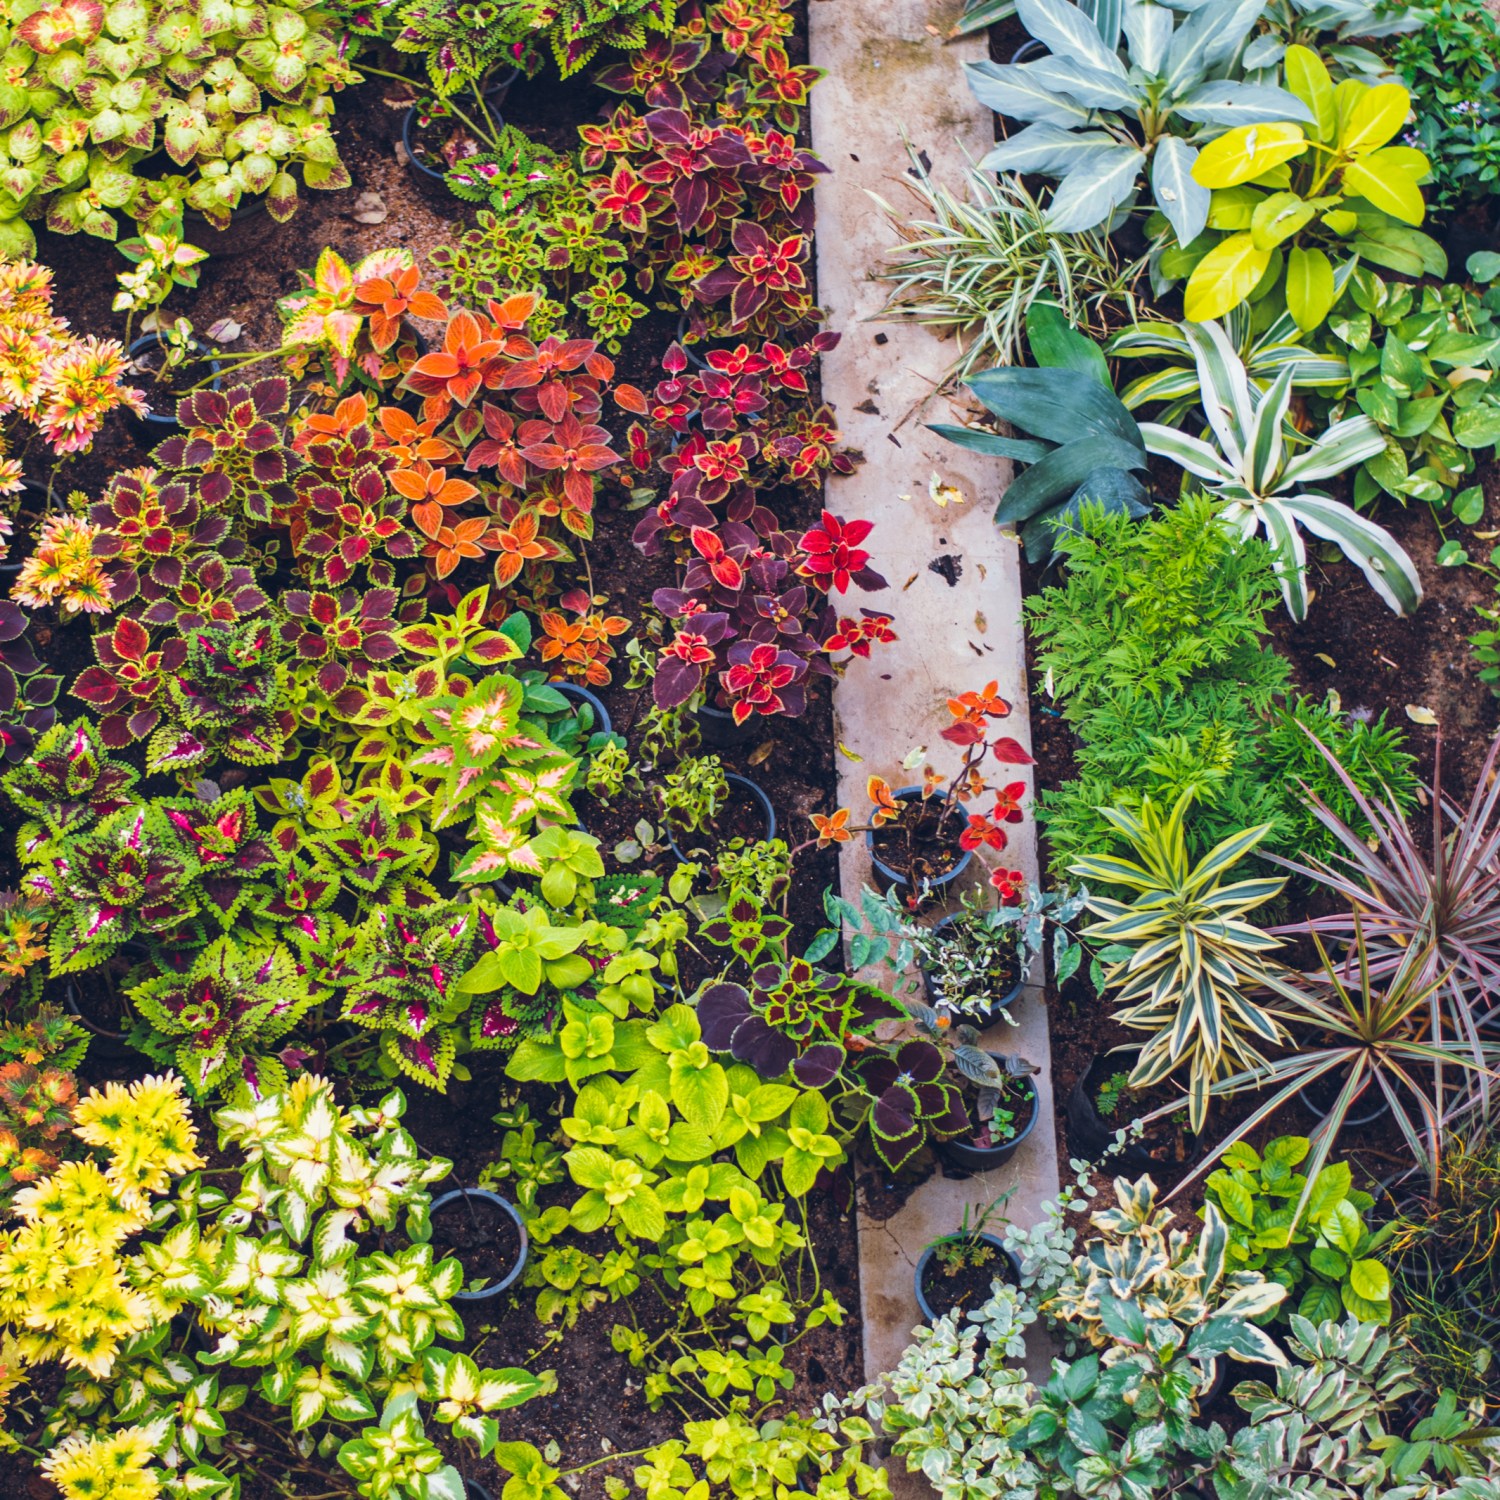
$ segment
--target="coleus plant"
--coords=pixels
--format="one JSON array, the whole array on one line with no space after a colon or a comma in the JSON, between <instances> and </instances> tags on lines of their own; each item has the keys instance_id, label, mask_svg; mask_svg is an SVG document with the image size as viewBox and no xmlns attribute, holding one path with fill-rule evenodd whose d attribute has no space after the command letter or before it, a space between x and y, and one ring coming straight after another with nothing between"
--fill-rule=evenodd
<instances>
[{"instance_id":1,"label":"coleus plant","mask_svg":"<svg viewBox=\"0 0 1500 1500\"><path fill-rule=\"evenodd\" d=\"M789 1070L798 1083L808 1088L825 1088L842 1075L851 1055L867 1048L878 1024L905 1019L902 1008L877 990L794 957L786 963L762 963L752 971L748 986L728 981L710 986L699 998L698 1008L705 1044L751 1066L765 1078L779 1078Z\"/></svg>"},{"instance_id":2,"label":"coleus plant","mask_svg":"<svg viewBox=\"0 0 1500 1500\"><path fill-rule=\"evenodd\" d=\"M52 902L51 966L54 975L76 971L106 960L124 940L140 936L176 933L197 916L202 898L197 882L200 867L189 846L160 805L150 802L113 811L90 830L63 842L41 844L32 853L22 889Z\"/></svg>"},{"instance_id":3,"label":"coleus plant","mask_svg":"<svg viewBox=\"0 0 1500 1500\"><path fill-rule=\"evenodd\" d=\"M263 195L272 217L286 221L297 209L297 166L308 188L341 188L350 183L330 127L333 93L358 79L347 50L336 45L332 15L312 0L297 0L268 14L254 8L195 11L151 0L105 6L100 0L19 0L0 25L0 47L9 61L0 113L5 145L0 161L0 254L31 254L35 242L26 220L44 209L50 230L116 238L119 211L156 230L179 224L186 207L223 226L244 195ZM147 180L134 167L162 149L180 171Z\"/></svg>"},{"instance_id":4,"label":"coleus plant","mask_svg":"<svg viewBox=\"0 0 1500 1500\"><path fill-rule=\"evenodd\" d=\"M352 265L325 246L312 271L298 270L304 289L281 297L276 304L283 326L281 357L293 377L302 378L315 358L334 390L343 390L353 377L377 388L403 375L417 358L418 344L408 318L440 320L448 315L447 305L424 282L410 249L384 247Z\"/></svg>"},{"instance_id":5,"label":"coleus plant","mask_svg":"<svg viewBox=\"0 0 1500 1500\"><path fill-rule=\"evenodd\" d=\"M10 452L13 442L29 437L22 424L35 429L55 457L88 451L108 412L123 407L144 414L145 396L121 381L127 370L127 356L119 342L75 335L53 310L52 270L30 261L6 259L5 243L13 224L0 218L0 376L0 401L7 409L0 421L0 494L14 494L22 488L21 459ZM0 214L6 201L5 188L0 187ZM8 519L0 532L9 532Z\"/></svg>"},{"instance_id":6,"label":"coleus plant","mask_svg":"<svg viewBox=\"0 0 1500 1500\"><path fill-rule=\"evenodd\" d=\"M127 994L141 1021L134 1038L156 1060L175 1063L196 1097L218 1091L233 1102L256 1101L285 1089L288 1074L276 1047L314 1002L293 954L284 946L244 943L225 935L202 951L185 972L160 974L132 985Z\"/></svg>"},{"instance_id":7,"label":"coleus plant","mask_svg":"<svg viewBox=\"0 0 1500 1500\"><path fill-rule=\"evenodd\" d=\"M4 773L3 784L8 797L31 819L18 835L18 847L24 852L47 838L71 837L130 804L139 772L132 766L112 759L95 723L81 718L68 724L55 724L38 739L28 757Z\"/></svg>"}]
</instances>

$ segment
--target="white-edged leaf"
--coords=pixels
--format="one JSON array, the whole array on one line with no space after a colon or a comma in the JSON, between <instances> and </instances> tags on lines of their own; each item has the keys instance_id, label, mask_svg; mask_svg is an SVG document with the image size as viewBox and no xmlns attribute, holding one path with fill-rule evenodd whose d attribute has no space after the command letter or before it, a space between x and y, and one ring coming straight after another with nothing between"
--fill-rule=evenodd
<instances>
[{"instance_id":1,"label":"white-edged leaf","mask_svg":"<svg viewBox=\"0 0 1500 1500\"><path fill-rule=\"evenodd\" d=\"M1227 484L1235 481L1236 474L1210 445L1177 429L1154 423L1141 423L1141 432L1149 453L1168 458L1196 476L1216 483Z\"/></svg>"},{"instance_id":2,"label":"white-edged leaf","mask_svg":"<svg viewBox=\"0 0 1500 1500\"><path fill-rule=\"evenodd\" d=\"M1322 496L1300 495L1281 499L1281 505L1308 531L1335 544L1362 571L1376 593L1398 614L1411 614L1422 600L1421 580L1409 556L1388 532L1344 504Z\"/></svg>"},{"instance_id":3,"label":"white-edged leaf","mask_svg":"<svg viewBox=\"0 0 1500 1500\"><path fill-rule=\"evenodd\" d=\"M1339 474L1384 450L1385 440L1375 422L1368 416L1362 414L1334 424L1309 448L1295 456L1287 465L1281 477L1281 488L1286 489L1319 481Z\"/></svg>"}]
</instances>

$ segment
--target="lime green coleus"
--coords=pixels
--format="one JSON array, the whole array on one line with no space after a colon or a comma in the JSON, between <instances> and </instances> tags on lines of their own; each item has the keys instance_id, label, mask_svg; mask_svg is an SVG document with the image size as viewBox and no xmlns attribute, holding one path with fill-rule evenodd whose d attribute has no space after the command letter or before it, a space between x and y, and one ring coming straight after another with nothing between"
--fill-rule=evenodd
<instances>
[{"instance_id":1,"label":"lime green coleus","mask_svg":"<svg viewBox=\"0 0 1500 1500\"><path fill-rule=\"evenodd\" d=\"M1305 332L1324 322L1335 300L1334 263L1324 245L1412 276L1446 271L1446 259L1436 242L1416 229L1426 217L1421 184L1429 174L1429 161L1419 149L1392 143L1410 113L1410 95L1399 84L1347 79L1335 85L1316 53L1293 45L1284 58L1287 89L1305 105L1313 123L1287 121L1239 125L1204 146L1192 168L1194 182L1212 191L1207 231L1186 248L1164 253L1161 268L1168 276L1190 271L1184 296L1185 317L1197 323L1219 318L1253 296L1264 296L1279 285L1296 324Z\"/></svg>"}]
</instances>

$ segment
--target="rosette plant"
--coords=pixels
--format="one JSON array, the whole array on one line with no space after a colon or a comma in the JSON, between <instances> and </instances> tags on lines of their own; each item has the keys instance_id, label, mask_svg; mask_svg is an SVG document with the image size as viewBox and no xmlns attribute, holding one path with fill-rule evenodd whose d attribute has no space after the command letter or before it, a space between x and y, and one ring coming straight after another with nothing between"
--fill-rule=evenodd
<instances>
[{"instance_id":1,"label":"rosette plant","mask_svg":"<svg viewBox=\"0 0 1500 1500\"><path fill-rule=\"evenodd\" d=\"M1380 598L1398 614L1411 614L1422 600L1422 586L1413 562L1389 533L1345 504L1307 486L1339 474L1385 450L1385 438L1371 417L1360 415L1339 420L1299 451L1292 451L1287 422L1295 366L1285 364L1265 391L1247 377L1245 365L1218 323L1181 325L1194 351L1212 441L1153 422L1139 425L1148 452L1173 460L1198 479L1221 505L1221 520L1245 538L1262 532L1276 554L1279 579L1289 612L1298 622L1306 617L1309 599L1303 529L1337 546L1361 571Z\"/></svg>"},{"instance_id":2,"label":"rosette plant","mask_svg":"<svg viewBox=\"0 0 1500 1500\"><path fill-rule=\"evenodd\" d=\"M1066 0L1016 0L1016 15L1050 55L1023 64L968 63L969 84L980 102L1009 118L1029 123L982 159L980 169L1044 175L1060 179L1046 216L1053 233L1074 233L1107 223L1120 207L1133 205L1148 170L1155 203L1184 247L1197 238L1207 226L1211 192L1194 177L1199 141L1230 127L1276 121L1313 121L1305 105L1285 88L1235 80L1236 60L1266 0L1206 0L1178 22L1177 12L1147 0L1100 8L1100 22ZM1116 51L1121 27L1127 44L1127 61Z\"/></svg>"},{"instance_id":3,"label":"rosette plant","mask_svg":"<svg viewBox=\"0 0 1500 1500\"><path fill-rule=\"evenodd\" d=\"M223 226L243 197L264 195L272 217L285 221L296 211L298 167L306 187L339 188L350 183L330 128L333 92L360 79L334 38L332 15L311 0L264 8L211 4L180 6L151 0L105 5L99 0L18 0L0 21L0 49L7 58L4 91L0 96L0 253L29 254L35 249L27 218L44 208L49 229L115 239L120 212L154 228L177 225L186 207ZM148 180L134 169L161 150L179 171Z\"/></svg>"}]
</instances>

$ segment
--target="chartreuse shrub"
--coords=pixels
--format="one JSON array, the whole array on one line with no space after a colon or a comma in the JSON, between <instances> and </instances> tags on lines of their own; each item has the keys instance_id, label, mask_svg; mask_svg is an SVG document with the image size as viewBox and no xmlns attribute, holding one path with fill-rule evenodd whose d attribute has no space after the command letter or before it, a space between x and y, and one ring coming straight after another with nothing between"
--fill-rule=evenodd
<instances>
[{"instance_id":1,"label":"chartreuse shrub","mask_svg":"<svg viewBox=\"0 0 1500 1500\"><path fill-rule=\"evenodd\" d=\"M268 6L237 6L217 0L182 5L149 0L18 0L0 21L0 48L7 62L0 98L0 254L29 255L36 249L27 219L43 212L52 231L116 238L119 213L154 228L177 223L187 207L222 225L244 197L266 196L268 211L282 221L297 209L297 169L307 187L340 188L350 181L331 132L332 93L360 79L334 35L332 15L311 0ZM162 151L172 164L164 175L135 169Z\"/></svg>"},{"instance_id":2,"label":"chartreuse shrub","mask_svg":"<svg viewBox=\"0 0 1500 1500\"><path fill-rule=\"evenodd\" d=\"M337 1459L365 1496L394 1500L462 1500L462 1481L424 1430L424 1413L487 1453L499 1437L494 1413L544 1391L548 1380L518 1369L482 1370L467 1356L441 1347L464 1333L450 1300L464 1280L458 1260L434 1261L429 1244L429 1185L448 1173L450 1163L421 1155L399 1120L405 1104L398 1092L371 1107L342 1108L325 1080L305 1074L285 1091L214 1116L231 1181L220 1188L207 1173L177 1077L164 1075L89 1093L73 1110L74 1132L91 1151L16 1195L17 1226L0 1235L0 1311L7 1351L21 1363L11 1398L42 1425L46 1471L72 1500L119 1494L174 1500L227 1500L237 1494L246 1442L237 1420L252 1387L231 1377L244 1370L261 1400L287 1409L284 1430L259 1424L253 1441L267 1465L293 1466L314 1448ZM184 1341L172 1335L173 1320L190 1320L202 1337ZM56 1380L30 1384L31 1371L44 1364L60 1365ZM266 1432L282 1436L284 1453L267 1452Z\"/></svg>"},{"instance_id":3,"label":"chartreuse shrub","mask_svg":"<svg viewBox=\"0 0 1500 1500\"><path fill-rule=\"evenodd\" d=\"M579 1194L569 1206L553 1205L529 1218L528 1229L542 1251L526 1275L540 1289L536 1310L545 1322L563 1315L569 1324L588 1306L629 1296L649 1274L665 1287L681 1314L669 1332L653 1337L621 1327L615 1338L634 1363L657 1366L646 1387L654 1405L690 1374L700 1381L720 1370L747 1371L733 1350L691 1348L687 1336L723 1317L742 1323L753 1345L754 1384L766 1381L764 1399L783 1382L780 1344L765 1342L769 1331L805 1313L808 1326L843 1318L837 1302L821 1295L802 1219L807 1195L821 1172L845 1159L825 1097L818 1090L763 1080L749 1066L721 1063L705 1044L695 1009L676 1003L656 1016L621 1019L602 1006L565 1002L559 1030L521 1042L507 1068L512 1079L570 1084L577 1092L561 1125L572 1145L562 1159Z\"/></svg>"}]
</instances>

